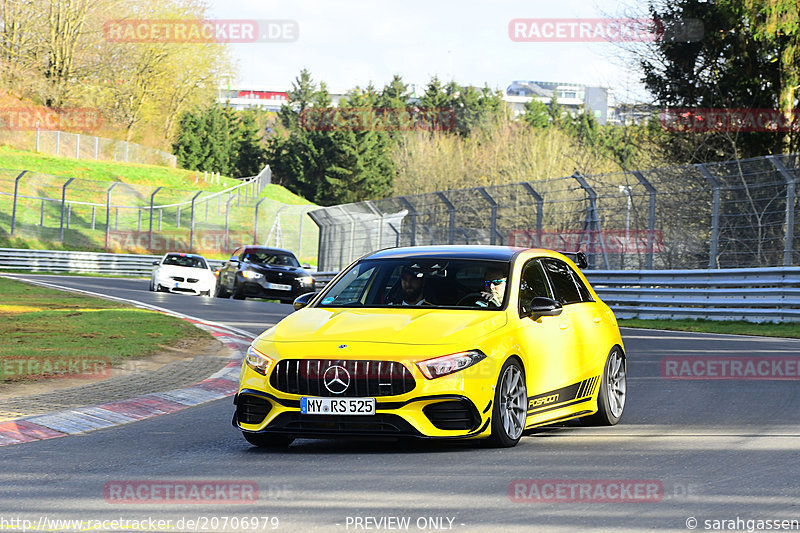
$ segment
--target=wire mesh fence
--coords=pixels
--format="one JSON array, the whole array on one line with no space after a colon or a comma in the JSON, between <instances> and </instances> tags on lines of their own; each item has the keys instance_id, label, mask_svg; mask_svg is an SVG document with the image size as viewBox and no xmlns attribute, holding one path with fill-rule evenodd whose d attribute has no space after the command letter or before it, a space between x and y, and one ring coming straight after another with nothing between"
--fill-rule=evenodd
<instances>
[{"instance_id":1,"label":"wire mesh fence","mask_svg":"<svg viewBox=\"0 0 800 533\"><path fill-rule=\"evenodd\" d=\"M319 227L319 270L339 270L363 254L385 247L434 244L495 244L586 252L591 268L616 269L736 268L800 265L800 211L797 182L800 175L800 156L792 154L701 165L692 165L587 176L580 175L497 186L444 191L315 209L308 214Z\"/></svg>"},{"instance_id":2,"label":"wire mesh fence","mask_svg":"<svg viewBox=\"0 0 800 533\"><path fill-rule=\"evenodd\" d=\"M0 169L0 235L25 238L42 244L59 243L64 247L79 250L156 254L172 251L189 251L213 257L223 257L239 246L246 244L260 244L290 249L304 262L315 262L318 242L317 228L305 214L315 205L289 205L259 196L270 175L267 167L262 173L221 191L191 190L141 186L132 184L60 177L33 172Z\"/></svg>"},{"instance_id":3,"label":"wire mesh fence","mask_svg":"<svg viewBox=\"0 0 800 533\"><path fill-rule=\"evenodd\" d=\"M175 167L177 162L176 156L164 151L134 143L89 135L52 130L10 131L0 130L0 142L21 149L62 157L136 163Z\"/></svg>"}]
</instances>

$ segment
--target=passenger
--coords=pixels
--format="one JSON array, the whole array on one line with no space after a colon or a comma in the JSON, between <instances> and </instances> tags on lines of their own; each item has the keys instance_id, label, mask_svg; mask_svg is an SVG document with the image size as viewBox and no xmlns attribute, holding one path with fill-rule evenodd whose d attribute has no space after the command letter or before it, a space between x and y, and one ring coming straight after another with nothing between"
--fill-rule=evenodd
<instances>
[{"instance_id":1,"label":"passenger","mask_svg":"<svg viewBox=\"0 0 800 533\"><path fill-rule=\"evenodd\" d=\"M507 278L505 273L499 269L489 267L485 273L484 278L485 289L481 294L483 301L478 301L478 305L485 307L489 306L498 308L502 306L506 285Z\"/></svg>"}]
</instances>

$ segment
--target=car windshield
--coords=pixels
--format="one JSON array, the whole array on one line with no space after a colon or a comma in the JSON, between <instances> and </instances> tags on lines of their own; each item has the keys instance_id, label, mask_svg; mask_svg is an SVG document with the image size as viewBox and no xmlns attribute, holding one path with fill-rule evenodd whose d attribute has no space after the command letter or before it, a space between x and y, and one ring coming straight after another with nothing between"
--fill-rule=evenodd
<instances>
[{"instance_id":1,"label":"car windshield","mask_svg":"<svg viewBox=\"0 0 800 533\"><path fill-rule=\"evenodd\" d=\"M208 269L207 265L205 261L202 257L183 255L169 255L163 260L162 265L167 265L194 268Z\"/></svg>"},{"instance_id":2,"label":"car windshield","mask_svg":"<svg viewBox=\"0 0 800 533\"><path fill-rule=\"evenodd\" d=\"M286 253L264 252L249 252L244 256L244 260L254 263L260 264L275 265L299 267L300 265L296 257L291 254Z\"/></svg>"},{"instance_id":3,"label":"car windshield","mask_svg":"<svg viewBox=\"0 0 800 533\"><path fill-rule=\"evenodd\" d=\"M507 298L507 279L510 263L501 261L450 259L403 259L366 260L357 264L326 290L319 305L326 307L385 307L410 305L434 308L461 308L495 310L503 308L503 303Z\"/></svg>"}]
</instances>

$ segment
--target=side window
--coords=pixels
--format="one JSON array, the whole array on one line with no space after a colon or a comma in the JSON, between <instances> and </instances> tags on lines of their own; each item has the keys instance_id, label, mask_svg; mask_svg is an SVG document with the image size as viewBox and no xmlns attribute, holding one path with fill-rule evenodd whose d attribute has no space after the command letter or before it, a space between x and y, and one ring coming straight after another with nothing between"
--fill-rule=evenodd
<instances>
[{"instance_id":1,"label":"side window","mask_svg":"<svg viewBox=\"0 0 800 533\"><path fill-rule=\"evenodd\" d=\"M564 305L583 301L581 294L575 282L574 275L568 265L562 261L555 259L548 258L541 260L544 266L554 292L554 299Z\"/></svg>"},{"instance_id":2,"label":"side window","mask_svg":"<svg viewBox=\"0 0 800 533\"><path fill-rule=\"evenodd\" d=\"M593 297L579 276L572 269L568 267L575 284L577 287L582 301L593 301Z\"/></svg>"},{"instance_id":3,"label":"side window","mask_svg":"<svg viewBox=\"0 0 800 533\"><path fill-rule=\"evenodd\" d=\"M532 260L524 265L520 281L519 302L520 312L524 308L529 308L532 300L537 297L546 297L551 298L551 296L545 275L541 265L538 260Z\"/></svg>"},{"instance_id":4,"label":"side window","mask_svg":"<svg viewBox=\"0 0 800 533\"><path fill-rule=\"evenodd\" d=\"M242 251L241 247L240 249L236 249L231 255L230 260L238 260L241 258L239 257Z\"/></svg>"}]
</instances>

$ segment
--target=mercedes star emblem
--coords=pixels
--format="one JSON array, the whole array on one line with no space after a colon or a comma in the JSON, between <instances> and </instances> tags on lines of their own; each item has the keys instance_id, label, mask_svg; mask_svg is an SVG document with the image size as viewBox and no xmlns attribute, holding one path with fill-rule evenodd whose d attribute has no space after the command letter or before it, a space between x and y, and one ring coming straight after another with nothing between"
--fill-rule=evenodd
<instances>
[{"instance_id":1,"label":"mercedes star emblem","mask_svg":"<svg viewBox=\"0 0 800 533\"><path fill-rule=\"evenodd\" d=\"M326 370L323 376L324 387L332 394L341 394L345 392L349 386L350 382L350 374L345 368L339 365L333 365Z\"/></svg>"}]
</instances>

